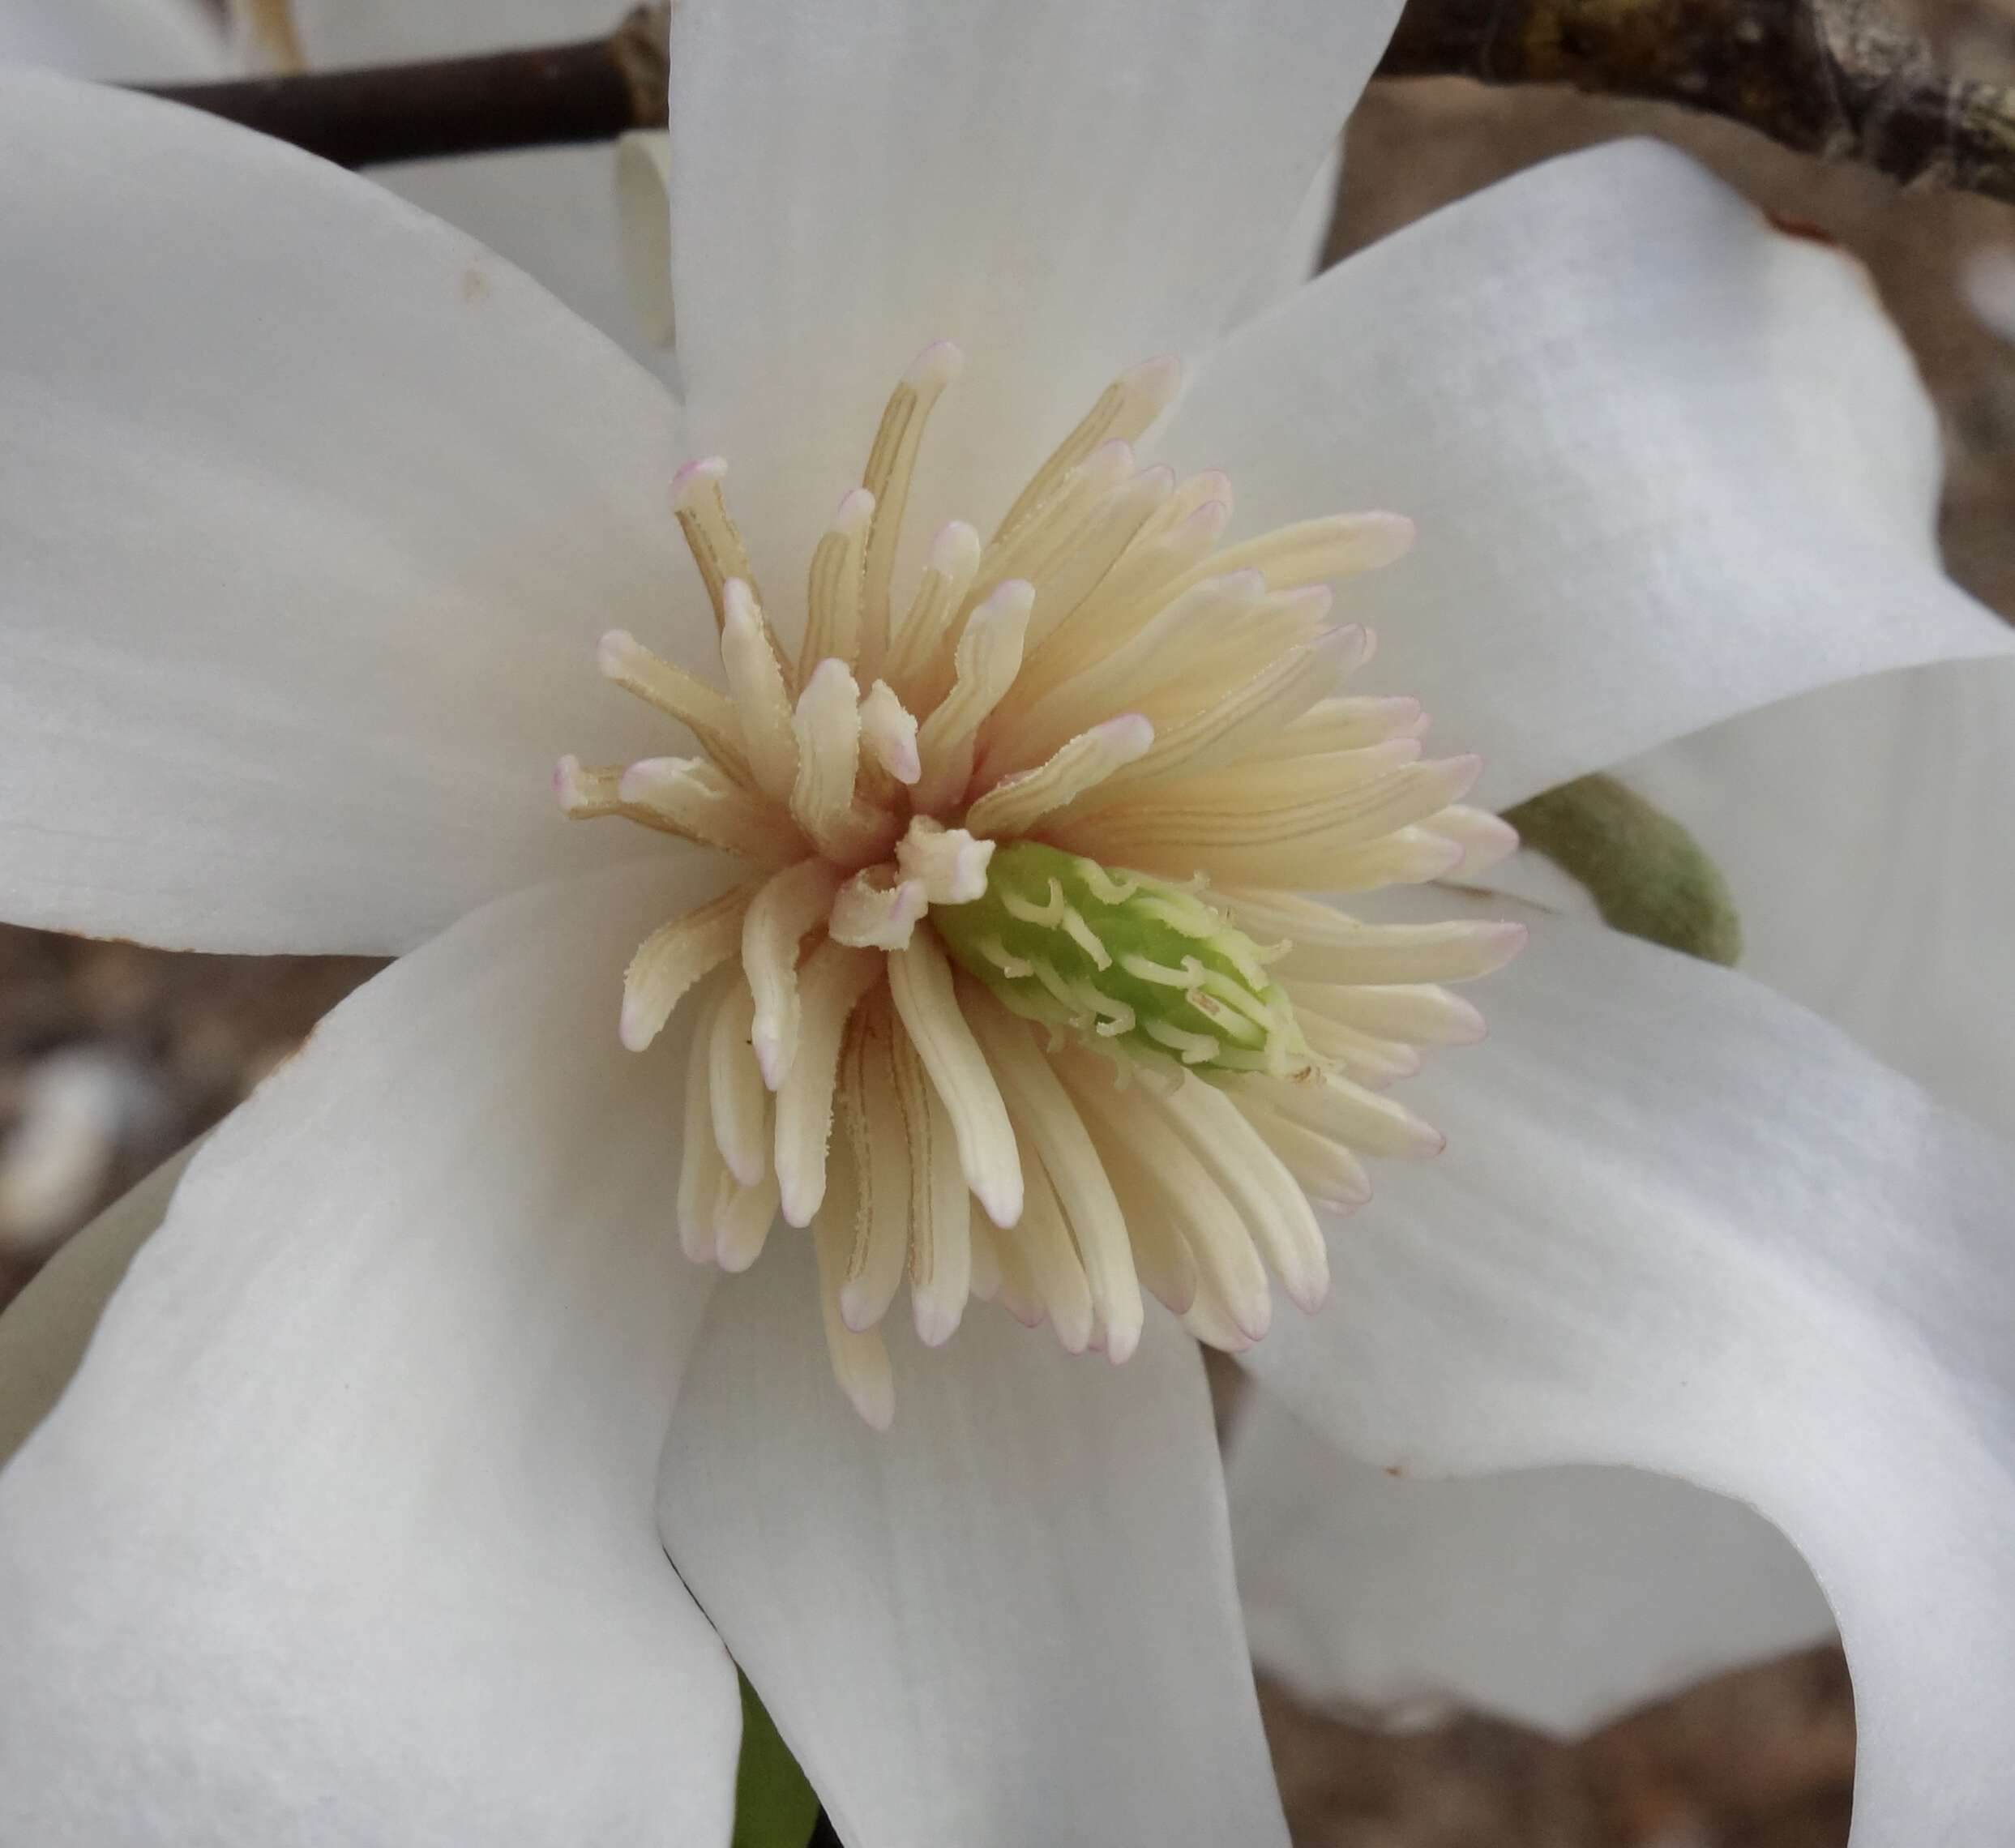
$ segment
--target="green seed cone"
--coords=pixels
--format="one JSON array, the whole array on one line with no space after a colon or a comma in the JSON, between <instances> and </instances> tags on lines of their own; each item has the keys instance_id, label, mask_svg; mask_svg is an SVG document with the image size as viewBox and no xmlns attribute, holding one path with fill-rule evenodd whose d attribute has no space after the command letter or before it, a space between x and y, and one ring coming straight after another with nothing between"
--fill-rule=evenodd
<instances>
[{"instance_id":1,"label":"green seed cone","mask_svg":"<svg viewBox=\"0 0 2015 1848\"><path fill-rule=\"evenodd\" d=\"M997 849L990 862L986 893L969 905L933 906L930 918L952 957L1020 1016L1067 1030L1089 1044L1161 1066L1176 1063L1204 1074L1260 1070L1286 1075L1310 1063L1286 994L1266 976L1259 948L1219 912L1184 888L1130 871L1109 871L1093 861L1025 841Z\"/></svg>"}]
</instances>

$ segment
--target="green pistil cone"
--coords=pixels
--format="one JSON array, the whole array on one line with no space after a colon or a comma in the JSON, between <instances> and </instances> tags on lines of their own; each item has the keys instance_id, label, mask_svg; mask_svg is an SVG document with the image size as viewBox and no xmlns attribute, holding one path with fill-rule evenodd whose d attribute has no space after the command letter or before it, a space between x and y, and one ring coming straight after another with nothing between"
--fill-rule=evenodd
<instances>
[{"instance_id":1,"label":"green pistil cone","mask_svg":"<svg viewBox=\"0 0 2015 1848\"><path fill-rule=\"evenodd\" d=\"M1310 1063L1286 993L1266 976L1260 948L1215 909L1183 888L1132 871L1106 870L1094 861L1026 841L999 849L991 859L986 894L966 905L933 905L930 918L953 958L1018 1015L1068 1031L1089 1045L1165 1067L1172 1063L1205 1075L1257 1070L1288 1075Z\"/></svg>"}]
</instances>

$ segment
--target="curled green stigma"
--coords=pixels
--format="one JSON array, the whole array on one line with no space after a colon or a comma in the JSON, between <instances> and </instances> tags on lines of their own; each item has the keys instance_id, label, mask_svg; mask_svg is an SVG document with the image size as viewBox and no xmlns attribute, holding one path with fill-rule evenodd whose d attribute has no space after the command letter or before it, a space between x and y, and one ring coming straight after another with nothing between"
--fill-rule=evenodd
<instances>
[{"instance_id":1,"label":"curled green stigma","mask_svg":"<svg viewBox=\"0 0 2015 1848\"><path fill-rule=\"evenodd\" d=\"M1018 1016L1074 1033L1089 1045L1165 1068L1172 1063L1204 1074L1260 1072L1286 1076L1313 1064L1285 991L1264 973L1268 953L1190 889L1026 840L997 849L990 865L986 893L969 904L933 906L930 918L951 955Z\"/></svg>"}]
</instances>

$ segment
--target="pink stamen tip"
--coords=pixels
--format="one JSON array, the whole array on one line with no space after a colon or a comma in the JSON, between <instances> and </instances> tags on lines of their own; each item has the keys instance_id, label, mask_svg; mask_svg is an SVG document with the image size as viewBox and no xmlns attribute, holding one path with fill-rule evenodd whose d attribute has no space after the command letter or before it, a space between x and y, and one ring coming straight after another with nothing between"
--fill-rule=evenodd
<instances>
[{"instance_id":1,"label":"pink stamen tip","mask_svg":"<svg viewBox=\"0 0 2015 1848\"><path fill-rule=\"evenodd\" d=\"M960 376L965 363L964 352L954 341L942 339L926 347L913 362L905 377L905 383L918 390L934 385L941 389Z\"/></svg>"},{"instance_id":2,"label":"pink stamen tip","mask_svg":"<svg viewBox=\"0 0 2015 1848\"><path fill-rule=\"evenodd\" d=\"M1418 533L1414 521L1404 515L1381 511L1363 515L1363 528L1367 541L1366 567L1378 568L1397 561L1411 549Z\"/></svg>"},{"instance_id":3,"label":"pink stamen tip","mask_svg":"<svg viewBox=\"0 0 2015 1848\"><path fill-rule=\"evenodd\" d=\"M1151 721L1143 714L1131 712L1101 722L1093 729L1117 749L1135 758L1145 753L1153 742L1154 729Z\"/></svg>"},{"instance_id":4,"label":"pink stamen tip","mask_svg":"<svg viewBox=\"0 0 2015 1848\"><path fill-rule=\"evenodd\" d=\"M556 799L563 808L571 808L580 801L581 768L578 757L570 754L562 757L555 766L551 780L552 790Z\"/></svg>"},{"instance_id":5,"label":"pink stamen tip","mask_svg":"<svg viewBox=\"0 0 2015 1848\"><path fill-rule=\"evenodd\" d=\"M691 505L693 497L708 485L719 482L727 471L727 464L724 457L715 456L691 460L678 469L672 479L670 494L674 511L683 511Z\"/></svg>"},{"instance_id":6,"label":"pink stamen tip","mask_svg":"<svg viewBox=\"0 0 2015 1848\"><path fill-rule=\"evenodd\" d=\"M1183 361L1176 356L1170 354L1153 357L1132 367L1123 376L1128 386L1164 405L1171 400L1180 386L1183 374Z\"/></svg>"},{"instance_id":7,"label":"pink stamen tip","mask_svg":"<svg viewBox=\"0 0 2015 1848\"><path fill-rule=\"evenodd\" d=\"M848 491L840 500L831 524L831 530L851 534L864 528L872 519L875 506L875 497L865 487L856 487Z\"/></svg>"},{"instance_id":8,"label":"pink stamen tip","mask_svg":"<svg viewBox=\"0 0 2015 1848\"><path fill-rule=\"evenodd\" d=\"M948 578L977 564L983 548L976 529L965 521L955 520L947 523L933 538L930 554L930 567Z\"/></svg>"}]
</instances>

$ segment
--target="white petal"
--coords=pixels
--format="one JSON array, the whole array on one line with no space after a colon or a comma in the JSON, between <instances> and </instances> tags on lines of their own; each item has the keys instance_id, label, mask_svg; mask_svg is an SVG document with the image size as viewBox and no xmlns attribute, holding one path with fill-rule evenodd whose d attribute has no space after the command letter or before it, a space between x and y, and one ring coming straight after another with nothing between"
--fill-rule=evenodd
<instances>
[{"instance_id":1,"label":"white petal","mask_svg":"<svg viewBox=\"0 0 2015 1848\"><path fill-rule=\"evenodd\" d=\"M810 1253L794 1235L715 1297L665 1451L660 1518L673 1560L757 1687L846 1841L973 1847L1097 1840L1209 1847L1285 1842L1235 1606L1209 1406L1195 1347L1161 1315L1124 1367L1071 1356L995 1311L973 1312L943 1349L925 1350L899 1316L884 1324L896 1372L894 1425L882 1435L868 1431L834 1385L823 1349Z\"/></svg>"},{"instance_id":2,"label":"white petal","mask_svg":"<svg viewBox=\"0 0 2015 1848\"><path fill-rule=\"evenodd\" d=\"M1999 1744L2015 1722L2015 1570L2005 1541L2015 1516L2015 1370L2005 1333L2015 1307L2009 1247L2015 1152L1867 1057L1834 1029L1753 982L1577 921L1535 916L1527 951L1488 984L1491 1041L1434 1060L1407 1096L1450 1135L1437 1162L1380 1170L1375 1200L1330 1238L1335 1285L1322 1315L1284 1318L1246 1360L1315 1427L1371 1461L1431 1476L1577 1462L1634 1463L1752 1503L1803 1552L1835 1609L1854 1672L1860 1747L1855 1848L1991 1837L2015 1799L2015 1772Z\"/></svg>"},{"instance_id":3,"label":"white petal","mask_svg":"<svg viewBox=\"0 0 2015 1848\"><path fill-rule=\"evenodd\" d=\"M1932 531L1940 463L1935 415L1859 265L1834 249L1776 230L1750 205L1670 148L1628 143L1557 160L1451 207L1351 259L1228 343L1207 365L1154 452L1177 465L1222 467L1234 481L1242 532L1341 510L1388 507L1416 520L1419 540L1407 559L1345 587L1341 613L1378 628L1377 686L1421 698L1444 746L1484 755L1478 800L1495 807L1780 697L1888 666L2008 650L2015 637L1942 577Z\"/></svg>"},{"instance_id":4,"label":"white petal","mask_svg":"<svg viewBox=\"0 0 2015 1848\"><path fill-rule=\"evenodd\" d=\"M376 168L369 177L475 237L545 285L564 303L655 368L669 363L661 347L670 332L654 329L638 314L624 262L630 237L618 201L617 152L605 144L535 149ZM292 0L302 54L310 67L332 68L468 55L606 36L622 11L599 0ZM659 188L656 242L663 250L662 190Z\"/></svg>"},{"instance_id":5,"label":"white petal","mask_svg":"<svg viewBox=\"0 0 2015 1848\"><path fill-rule=\"evenodd\" d=\"M2015 1135L2015 1035L2009 1016L2015 970L2015 665L1977 661L1932 666L1831 688L1718 726L1619 768L1625 779L1691 828L1729 879L1743 929L1743 969L1841 1025L1880 1056L2001 1133Z\"/></svg>"},{"instance_id":6,"label":"white petal","mask_svg":"<svg viewBox=\"0 0 2015 1848\"><path fill-rule=\"evenodd\" d=\"M8 1459L50 1410L78 1368L104 1307L139 1248L160 1226L173 1191L196 1147L193 1144L162 1164L67 1241L0 1316L0 1464Z\"/></svg>"},{"instance_id":7,"label":"white petal","mask_svg":"<svg viewBox=\"0 0 2015 1848\"><path fill-rule=\"evenodd\" d=\"M630 944L680 894L635 868L525 893L486 909L362 989L197 1154L161 1229L133 1264L66 1395L0 1477L0 1598L9 1645L0 1659L0 1838L135 1842L725 1842L731 1810L738 1706L732 1670L665 1559L650 1512L656 1458L707 1287L677 1254L673 1217L680 1060L671 1050L638 1059L615 1045L612 1003Z\"/></svg>"},{"instance_id":8,"label":"white petal","mask_svg":"<svg viewBox=\"0 0 2015 1848\"><path fill-rule=\"evenodd\" d=\"M215 23L194 0L0 0L0 62L43 67L79 76L134 82L199 81L225 74L229 64L225 40Z\"/></svg>"},{"instance_id":9,"label":"white petal","mask_svg":"<svg viewBox=\"0 0 2015 1848\"><path fill-rule=\"evenodd\" d=\"M674 290L682 372L712 447L761 460L760 507L743 499L759 576L779 583L802 572L821 511L854 479L887 392L923 347L956 339L969 364L936 413L909 518L921 536L954 515L986 524L1109 381L1132 362L1197 347L1226 325L1281 242L1397 16L1390 0L1337 6L1303 0L1030 0L1004 8L971 0L873 0L836 9L818 0L689 0L678 13L670 96Z\"/></svg>"},{"instance_id":10,"label":"white petal","mask_svg":"<svg viewBox=\"0 0 2015 1848\"><path fill-rule=\"evenodd\" d=\"M11 917L41 926L207 948L383 950L408 947L477 902L570 865L604 863L627 829L567 826L553 814L545 779L564 751L637 755L665 729L597 685L595 640L614 624L687 660L713 639L664 499L678 454L674 413L658 387L488 252L350 175L189 110L20 72L0 85L0 834Z\"/></svg>"},{"instance_id":11,"label":"white petal","mask_svg":"<svg viewBox=\"0 0 2015 1848\"><path fill-rule=\"evenodd\" d=\"M1343 143L1340 137L1309 183L1300 207L1281 236L1271 260L1255 270L1247 295L1227 323L1227 330L1263 313L1294 293L1320 271L1336 207L1342 166Z\"/></svg>"},{"instance_id":12,"label":"white petal","mask_svg":"<svg viewBox=\"0 0 2015 1848\"><path fill-rule=\"evenodd\" d=\"M370 178L471 235L549 289L557 298L663 376L670 370L665 340L638 311L635 288L625 268L627 238L618 192L617 152L607 144L519 151L427 162L401 163L372 169ZM542 37L549 41L567 36L548 31Z\"/></svg>"},{"instance_id":13,"label":"white petal","mask_svg":"<svg viewBox=\"0 0 2015 1848\"><path fill-rule=\"evenodd\" d=\"M1538 1469L1471 1482L1410 1482L1344 1456L1259 1391L1241 1405L1229 1451L1226 1476L1241 1593L1256 1659L1312 1703L1367 1705L1398 1716L1449 1699L1568 1738L1587 1732L1619 1712L1738 1665L1821 1641L1833 1633L1833 1615L1797 1551L1752 1510L1671 1478L1624 1469Z\"/></svg>"}]
</instances>

